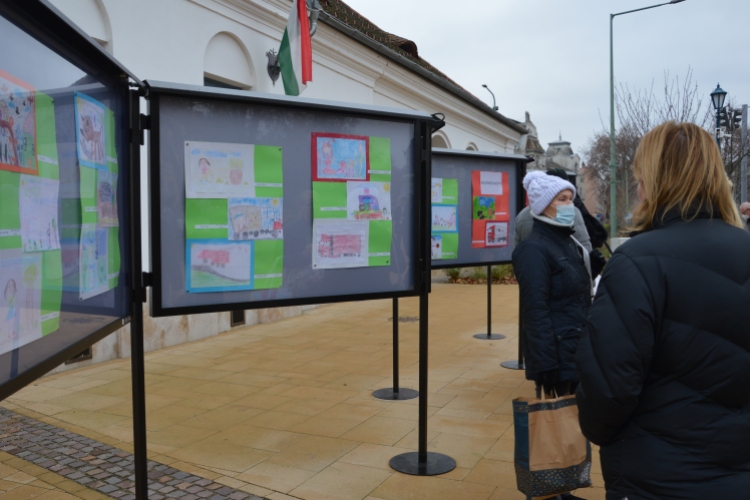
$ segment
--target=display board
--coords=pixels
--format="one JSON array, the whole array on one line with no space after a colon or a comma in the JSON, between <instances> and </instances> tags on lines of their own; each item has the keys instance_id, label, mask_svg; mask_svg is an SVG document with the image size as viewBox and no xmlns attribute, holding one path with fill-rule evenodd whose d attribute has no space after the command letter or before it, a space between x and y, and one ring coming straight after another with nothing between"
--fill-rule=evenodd
<instances>
[{"instance_id":1,"label":"display board","mask_svg":"<svg viewBox=\"0 0 750 500\"><path fill-rule=\"evenodd\" d=\"M422 113L200 87L148 82L152 122L151 161L151 216L153 287L152 315L158 316L311 303L416 295L421 280L418 238L423 235L417 222L422 199L419 186L430 178L417 168L425 152L425 140L415 140L422 122L438 122L429 115Z\"/></svg>"},{"instance_id":2,"label":"display board","mask_svg":"<svg viewBox=\"0 0 750 500\"><path fill-rule=\"evenodd\" d=\"M502 264L511 262L514 245L515 216L520 211L519 202L524 200L518 196L523 192L520 182L528 159L522 155L486 153L435 148L432 151L431 230L432 268L446 268Z\"/></svg>"},{"instance_id":3,"label":"display board","mask_svg":"<svg viewBox=\"0 0 750 500\"><path fill-rule=\"evenodd\" d=\"M0 58L0 400L34 380L126 323L131 311L130 243L128 122L129 94L125 72L45 3L0 4L0 32L8 48Z\"/></svg>"}]
</instances>

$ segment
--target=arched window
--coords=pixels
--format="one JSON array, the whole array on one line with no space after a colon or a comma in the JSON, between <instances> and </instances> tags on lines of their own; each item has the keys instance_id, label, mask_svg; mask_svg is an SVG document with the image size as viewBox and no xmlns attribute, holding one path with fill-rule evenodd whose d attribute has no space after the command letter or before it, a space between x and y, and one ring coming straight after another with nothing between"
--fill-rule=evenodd
<instances>
[{"instance_id":1,"label":"arched window","mask_svg":"<svg viewBox=\"0 0 750 500\"><path fill-rule=\"evenodd\" d=\"M473 142L469 142L466 147L466 150L473 151L478 151L478 147Z\"/></svg>"},{"instance_id":2,"label":"arched window","mask_svg":"<svg viewBox=\"0 0 750 500\"><path fill-rule=\"evenodd\" d=\"M100 0L52 0L53 5L57 8L77 25L87 34L108 51L112 53L112 43L110 23L106 10Z\"/></svg>"},{"instance_id":3,"label":"arched window","mask_svg":"<svg viewBox=\"0 0 750 500\"><path fill-rule=\"evenodd\" d=\"M256 85L255 72L251 58L245 46L233 34L222 32L214 36L207 46L204 58L204 85L250 90Z\"/></svg>"},{"instance_id":4,"label":"arched window","mask_svg":"<svg viewBox=\"0 0 750 500\"><path fill-rule=\"evenodd\" d=\"M439 132L434 133L432 137L432 147L437 148L451 148L447 136L441 131L437 131Z\"/></svg>"}]
</instances>

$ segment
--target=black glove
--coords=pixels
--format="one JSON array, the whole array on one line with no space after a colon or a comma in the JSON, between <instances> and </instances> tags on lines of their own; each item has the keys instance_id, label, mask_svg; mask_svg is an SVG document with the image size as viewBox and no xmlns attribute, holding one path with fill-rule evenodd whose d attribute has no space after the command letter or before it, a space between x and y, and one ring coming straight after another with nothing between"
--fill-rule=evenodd
<instances>
[{"instance_id":1,"label":"black glove","mask_svg":"<svg viewBox=\"0 0 750 500\"><path fill-rule=\"evenodd\" d=\"M595 279L601 273L607 262L606 258L602 254L598 249L594 249L589 255L590 256L591 274L592 279Z\"/></svg>"},{"instance_id":2,"label":"black glove","mask_svg":"<svg viewBox=\"0 0 750 500\"><path fill-rule=\"evenodd\" d=\"M559 370L555 369L555 370L544 371L539 374L538 382L541 384L545 394L552 394L554 398L553 392L559 380Z\"/></svg>"}]
</instances>

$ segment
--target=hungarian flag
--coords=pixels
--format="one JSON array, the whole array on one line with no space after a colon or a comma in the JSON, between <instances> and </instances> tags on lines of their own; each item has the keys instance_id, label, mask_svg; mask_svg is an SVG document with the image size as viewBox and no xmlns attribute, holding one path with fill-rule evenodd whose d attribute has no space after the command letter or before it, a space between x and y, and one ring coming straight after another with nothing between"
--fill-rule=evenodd
<instances>
[{"instance_id":1,"label":"hungarian flag","mask_svg":"<svg viewBox=\"0 0 750 500\"><path fill-rule=\"evenodd\" d=\"M298 96L306 88L306 84L312 80L312 54L310 30L305 0L293 0L292 8L282 40L278 58L286 95Z\"/></svg>"}]
</instances>

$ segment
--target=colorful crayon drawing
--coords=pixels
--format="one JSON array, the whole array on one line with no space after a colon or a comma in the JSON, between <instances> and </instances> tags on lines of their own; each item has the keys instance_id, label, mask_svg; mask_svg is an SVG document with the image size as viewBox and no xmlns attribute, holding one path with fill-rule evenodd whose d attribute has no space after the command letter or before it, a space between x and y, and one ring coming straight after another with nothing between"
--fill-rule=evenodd
<instances>
[{"instance_id":1,"label":"colorful crayon drawing","mask_svg":"<svg viewBox=\"0 0 750 500\"><path fill-rule=\"evenodd\" d=\"M443 203L443 178L431 178L431 203Z\"/></svg>"},{"instance_id":2,"label":"colorful crayon drawing","mask_svg":"<svg viewBox=\"0 0 750 500\"><path fill-rule=\"evenodd\" d=\"M442 247L443 239L441 235L431 235L431 260L442 260Z\"/></svg>"},{"instance_id":3,"label":"colorful crayon drawing","mask_svg":"<svg viewBox=\"0 0 750 500\"><path fill-rule=\"evenodd\" d=\"M350 220L391 220L391 195L390 197L391 184L387 182L347 182L347 218Z\"/></svg>"},{"instance_id":4,"label":"colorful crayon drawing","mask_svg":"<svg viewBox=\"0 0 750 500\"><path fill-rule=\"evenodd\" d=\"M487 247L503 247L508 245L508 222L488 222L486 225L486 234L485 243Z\"/></svg>"},{"instance_id":5,"label":"colorful crayon drawing","mask_svg":"<svg viewBox=\"0 0 750 500\"><path fill-rule=\"evenodd\" d=\"M364 267L368 267L369 221L351 221L340 219L315 219L313 225L313 269L322 269Z\"/></svg>"},{"instance_id":6,"label":"colorful crayon drawing","mask_svg":"<svg viewBox=\"0 0 750 500\"><path fill-rule=\"evenodd\" d=\"M193 293L217 292L253 289L252 270L253 242L231 242L216 240L189 240L187 252L188 277L187 286L187 291Z\"/></svg>"},{"instance_id":7,"label":"colorful crayon drawing","mask_svg":"<svg viewBox=\"0 0 750 500\"><path fill-rule=\"evenodd\" d=\"M317 133L313 133L312 137L313 145L313 180L330 180L337 181L360 180L369 180L369 137L348 135Z\"/></svg>"},{"instance_id":8,"label":"colorful crayon drawing","mask_svg":"<svg viewBox=\"0 0 750 500\"><path fill-rule=\"evenodd\" d=\"M60 249L58 215L59 187L59 181L30 175L21 175L19 183L19 207L22 243L24 252L31 252Z\"/></svg>"},{"instance_id":9,"label":"colorful crayon drawing","mask_svg":"<svg viewBox=\"0 0 750 500\"><path fill-rule=\"evenodd\" d=\"M0 170L6 170L34 175L38 174L37 152L35 95L33 87L7 73L0 70Z\"/></svg>"},{"instance_id":10,"label":"colorful crayon drawing","mask_svg":"<svg viewBox=\"0 0 750 500\"><path fill-rule=\"evenodd\" d=\"M107 229L97 230L95 226L84 226L81 232L79 256L79 297L81 301L108 291L107 267L108 263L107 248Z\"/></svg>"},{"instance_id":11,"label":"colorful crayon drawing","mask_svg":"<svg viewBox=\"0 0 750 500\"><path fill-rule=\"evenodd\" d=\"M13 350L41 338L41 285L42 259L40 253L22 255L19 250L7 250L1 252L0 259L0 354Z\"/></svg>"},{"instance_id":12,"label":"colorful crayon drawing","mask_svg":"<svg viewBox=\"0 0 750 500\"><path fill-rule=\"evenodd\" d=\"M228 198L228 215L229 223L228 240L233 241L265 239L283 239L283 198Z\"/></svg>"},{"instance_id":13,"label":"colorful crayon drawing","mask_svg":"<svg viewBox=\"0 0 750 500\"><path fill-rule=\"evenodd\" d=\"M77 146L79 165L106 171L106 134L105 123L106 107L100 102L84 94L75 92L75 115Z\"/></svg>"},{"instance_id":14,"label":"colorful crayon drawing","mask_svg":"<svg viewBox=\"0 0 750 500\"><path fill-rule=\"evenodd\" d=\"M185 141L185 173L186 197L191 198L206 198L255 197L254 160L254 146L249 144L217 143L193 141Z\"/></svg>"},{"instance_id":15,"label":"colorful crayon drawing","mask_svg":"<svg viewBox=\"0 0 750 500\"><path fill-rule=\"evenodd\" d=\"M496 200L494 197L480 196L475 196L473 199L473 220L492 220L495 218Z\"/></svg>"},{"instance_id":16,"label":"colorful crayon drawing","mask_svg":"<svg viewBox=\"0 0 750 500\"><path fill-rule=\"evenodd\" d=\"M117 189L117 175L107 171L98 171L97 192L97 202L98 220L97 224L101 227L113 227L119 225L118 220L116 197Z\"/></svg>"},{"instance_id":17,"label":"colorful crayon drawing","mask_svg":"<svg viewBox=\"0 0 750 500\"><path fill-rule=\"evenodd\" d=\"M457 205L432 205L432 224L431 231L438 232L457 232Z\"/></svg>"}]
</instances>

